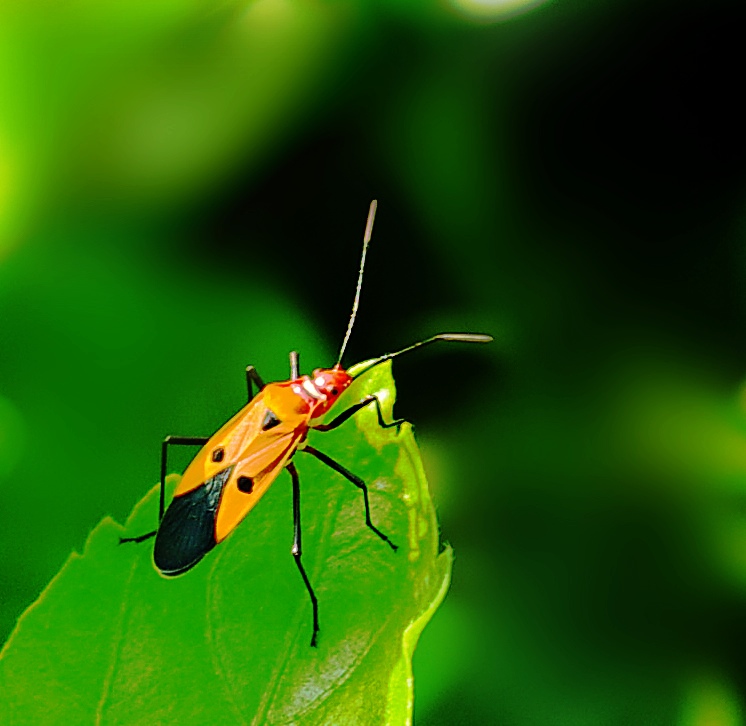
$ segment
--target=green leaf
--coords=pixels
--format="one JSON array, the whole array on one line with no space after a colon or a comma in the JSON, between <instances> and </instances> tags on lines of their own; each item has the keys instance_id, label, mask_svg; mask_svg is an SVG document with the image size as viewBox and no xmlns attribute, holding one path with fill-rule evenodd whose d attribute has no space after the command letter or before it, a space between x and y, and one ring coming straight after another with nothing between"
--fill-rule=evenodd
<instances>
[{"instance_id":1,"label":"green leaf","mask_svg":"<svg viewBox=\"0 0 746 726\"><path fill-rule=\"evenodd\" d=\"M290 477L284 473L236 531L189 573L174 579L161 578L151 562L151 543L118 545L120 534L137 535L153 527L157 505L157 486L135 507L124 528L107 517L90 534L83 555L73 554L36 603L24 613L0 657L1 724L80 723L131 724L403 724L411 722L413 687L411 659L419 634L443 598L448 587L452 557L450 548L439 554L438 526L410 425L383 430L378 426L374 407L368 407L332 433L312 432L311 442L362 477L369 484L373 520L400 548L395 553L365 526L361 491L313 457L299 453L295 459L301 478L304 563L320 602L319 648L311 648L311 605L290 553L293 526ZM385 418L391 420L395 393L389 364L384 364L357 379L336 407L337 412L373 391L382 399Z\"/></svg>"}]
</instances>

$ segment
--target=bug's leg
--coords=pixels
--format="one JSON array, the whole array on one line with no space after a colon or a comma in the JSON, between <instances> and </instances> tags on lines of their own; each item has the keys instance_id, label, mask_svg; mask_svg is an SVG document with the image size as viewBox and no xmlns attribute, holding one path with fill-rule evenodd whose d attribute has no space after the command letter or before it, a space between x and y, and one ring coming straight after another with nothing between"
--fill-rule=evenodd
<instances>
[{"instance_id":1,"label":"bug's leg","mask_svg":"<svg viewBox=\"0 0 746 726\"><path fill-rule=\"evenodd\" d=\"M266 385L256 370L255 367L250 365L246 369L246 377L248 396L250 402L254 397L253 388L252 383L256 385L260 392Z\"/></svg>"},{"instance_id":2,"label":"bug's leg","mask_svg":"<svg viewBox=\"0 0 746 726\"><path fill-rule=\"evenodd\" d=\"M205 437L189 437L167 436L162 443L160 479L159 524L163 517L165 510L165 482L167 470L167 454L169 445L179 445L204 446L209 439ZM142 535L130 538L120 538L120 543L131 542L142 542L156 535L157 530Z\"/></svg>"},{"instance_id":3,"label":"bug's leg","mask_svg":"<svg viewBox=\"0 0 746 726\"><path fill-rule=\"evenodd\" d=\"M299 476L294 465L291 461L286 467L291 476L293 485L293 514L294 534L292 552L296 564L302 577L311 600L313 615L313 632L311 642L312 647L317 647L317 636L319 631L318 610L318 601L301 561L302 552L301 535L300 490Z\"/></svg>"},{"instance_id":4,"label":"bug's leg","mask_svg":"<svg viewBox=\"0 0 746 726\"><path fill-rule=\"evenodd\" d=\"M390 423L388 423L384 420L380 402L377 396L371 394L358 403L352 406L333 419L330 423L317 425L312 427L314 430L323 431L330 431L340 426L352 416L359 411L375 401L379 425L383 428L390 428L396 426L399 432L402 423L406 422L406 419L397 419Z\"/></svg>"},{"instance_id":5,"label":"bug's leg","mask_svg":"<svg viewBox=\"0 0 746 726\"><path fill-rule=\"evenodd\" d=\"M120 537L119 544L127 543L131 542L138 543L145 541L153 537L157 534L157 530L152 531L136 537L124 538Z\"/></svg>"},{"instance_id":6,"label":"bug's leg","mask_svg":"<svg viewBox=\"0 0 746 726\"><path fill-rule=\"evenodd\" d=\"M290 363L290 380L296 380L299 376L299 355L297 351L291 351L289 355Z\"/></svg>"},{"instance_id":7,"label":"bug's leg","mask_svg":"<svg viewBox=\"0 0 746 726\"><path fill-rule=\"evenodd\" d=\"M365 482L359 477L348 470L329 456L307 444L301 451L311 454L325 464L339 473L346 478L356 486L362 490L364 498L366 524L373 532L390 546L395 551L399 548L386 535L373 525L370 514L370 508L368 488Z\"/></svg>"},{"instance_id":8,"label":"bug's leg","mask_svg":"<svg viewBox=\"0 0 746 726\"><path fill-rule=\"evenodd\" d=\"M119 544L128 543L139 543L147 540L153 537L157 534L157 529L139 536L126 538L120 537Z\"/></svg>"}]
</instances>

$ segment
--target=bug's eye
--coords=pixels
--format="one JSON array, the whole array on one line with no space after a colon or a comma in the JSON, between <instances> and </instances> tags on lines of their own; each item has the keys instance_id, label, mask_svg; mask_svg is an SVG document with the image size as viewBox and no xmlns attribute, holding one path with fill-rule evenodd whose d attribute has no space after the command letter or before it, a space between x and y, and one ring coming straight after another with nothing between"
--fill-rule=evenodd
<instances>
[{"instance_id":1,"label":"bug's eye","mask_svg":"<svg viewBox=\"0 0 746 726\"><path fill-rule=\"evenodd\" d=\"M338 389L336 388L332 388L331 390L331 394L335 396L338 395Z\"/></svg>"},{"instance_id":2,"label":"bug's eye","mask_svg":"<svg viewBox=\"0 0 746 726\"><path fill-rule=\"evenodd\" d=\"M224 456L224 450L222 447L215 449L212 453L212 462L219 462L223 460Z\"/></svg>"}]
</instances>

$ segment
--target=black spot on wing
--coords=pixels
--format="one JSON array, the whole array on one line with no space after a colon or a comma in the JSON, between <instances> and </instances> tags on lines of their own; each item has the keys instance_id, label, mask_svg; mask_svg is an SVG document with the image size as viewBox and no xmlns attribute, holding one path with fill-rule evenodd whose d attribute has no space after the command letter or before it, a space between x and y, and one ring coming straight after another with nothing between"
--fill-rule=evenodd
<instances>
[{"instance_id":1,"label":"black spot on wing","mask_svg":"<svg viewBox=\"0 0 746 726\"><path fill-rule=\"evenodd\" d=\"M253 479L247 476L239 476L237 480L237 486L240 491L247 494L252 493L254 484Z\"/></svg>"},{"instance_id":2,"label":"black spot on wing","mask_svg":"<svg viewBox=\"0 0 746 726\"><path fill-rule=\"evenodd\" d=\"M280 419L276 415L276 414L269 409L267 409L262 425L262 430L265 431L269 430L273 428L281 423Z\"/></svg>"},{"instance_id":3,"label":"black spot on wing","mask_svg":"<svg viewBox=\"0 0 746 726\"><path fill-rule=\"evenodd\" d=\"M153 556L156 567L165 575L176 576L190 569L208 552L215 546L215 518L223 489L234 467L230 466L217 474L200 486L172 500L157 531Z\"/></svg>"}]
</instances>

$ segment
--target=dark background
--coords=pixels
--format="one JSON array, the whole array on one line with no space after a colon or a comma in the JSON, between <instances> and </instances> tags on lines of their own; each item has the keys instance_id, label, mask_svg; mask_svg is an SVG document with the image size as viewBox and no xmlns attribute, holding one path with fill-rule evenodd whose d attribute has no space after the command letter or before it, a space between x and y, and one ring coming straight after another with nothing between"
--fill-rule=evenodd
<instances>
[{"instance_id":1,"label":"dark background","mask_svg":"<svg viewBox=\"0 0 746 726\"><path fill-rule=\"evenodd\" d=\"M8 3L0 11L0 629L6 637L17 618L105 514L122 519L157 478L159 442L165 434L206 435L244 401L243 367L253 362L267 380L287 377L287 351L298 348L304 370L333 363L349 314L368 203L380 200L359 318L345 359L349 365L443 330L491 332L497 340L490 348L436 347L397 360L398 414L415 421L443 530L456 555L451 593L421 640L415 659L417 724L741 724L746 676L746 482L744 234L744 10L741 2L553 2L471 15L461 6L430 2L284 2L151 3Z\"/></svg>"}]
</instances>

